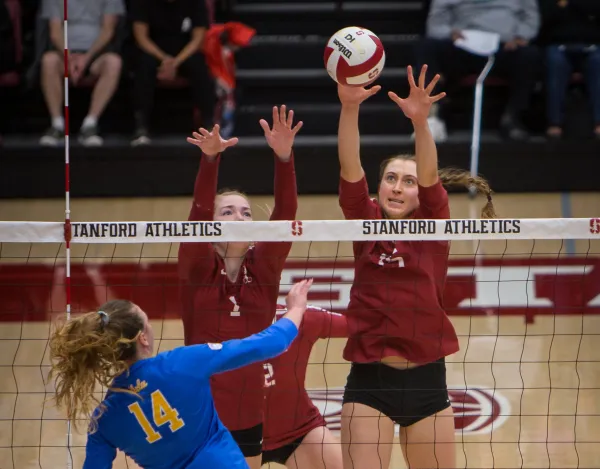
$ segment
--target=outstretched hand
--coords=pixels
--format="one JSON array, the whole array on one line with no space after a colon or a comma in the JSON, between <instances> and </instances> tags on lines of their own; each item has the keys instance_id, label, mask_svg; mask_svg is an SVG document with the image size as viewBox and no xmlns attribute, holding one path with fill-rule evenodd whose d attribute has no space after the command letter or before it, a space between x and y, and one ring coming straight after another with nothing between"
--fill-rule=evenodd
<instances>
[{"instance_id":1,"label":"outstretched hand","mask_svg":"<svg viewBox=\"0 0 600 469\"><path fill-rule=\"evenodd\" d=\"M342 105L353 106L357 106L381 90L381 86L377 85L371 87L371 88L347 86L338 84L338 95Z\"/></svg>"},{"instance_id":2,"label":"outstretched hand","mask_svg":"<svg viewBox=\"0 0 600 469\"><path fill-rule=\"evenodd\" d=\"M226 149L237 144L239 140L235 137L227 140L223 139L220 134L220 127L217 123L211 132L203 128L199 128L199 132L192 132L193 137L188 137L187 141L201 149L205 156L214 157L221 153Z\"/></svg>"},{"instance_id":3,"label":"outstretched hand","mask_svg":"<svg viewBox=\"0 0 600 469\"><path fill-rule=\"evenodd\" d=\"M293 285L291 289L286 298L286 306L288 311L289 311L295 308L303 310L307 309L307 296L311 286L313 282L313 279L305 279Z\"/></svg>"},{"instance_id":4,"label":"outstretched hand","mask_svg":"<svg viewBox=\"0 0 600 469\"><path fill-rule=\"evenodd\" d=\"M432 104L440 100L446 96L444 92L431 96L434 88L440 78L439 74L435 76L426 87L425 84L427 65L424 65L421 70L417 86L414 79L412 67L408 66L407 70L410 89L409 97L403 99L393 92L389 92L388 96L401 108L405 115L415 123L421 123L426 122L429 115Z\"/></svg>"},{"instance_id":5,"label":"outstretched hand","mask_svg":"<svg viewBox=\"0 0 600 469\"><path fill-rule=\"evenodd\" d=\"M303 122L299 121L294 127L292 127L294 119L294 111L290 110L286 116L286 106L282 105L280 109L273 107L273 125L270 129L268 122L262 118L259 123L263 130L268 144L272 149L279 159L286 161L291 157L292 149L295 137L298 132L303 126Z\"/></svg>"}]
</instances>

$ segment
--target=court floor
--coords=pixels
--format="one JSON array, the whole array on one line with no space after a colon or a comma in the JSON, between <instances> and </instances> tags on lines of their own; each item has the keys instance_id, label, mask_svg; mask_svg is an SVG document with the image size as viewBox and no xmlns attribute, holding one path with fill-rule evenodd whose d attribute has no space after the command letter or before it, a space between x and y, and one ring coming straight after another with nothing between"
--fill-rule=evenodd
<instances>
[{"instance_id":1,"label":"court floor","mask_svg":"<svg viewBox=\"0 0 600 469\"><path fill-rule=\"evenodd\" d=\"M451 316L462 344L460 352L448 358L448 379L455 411L458 467L479 468L600 468L600 351L600 314L552 314L548 311L529 319L519 312L518 298L534 293L541 298L540 285L530 288L530 278L524 278L521 286L506 290L498 301L509 300L515 304L510 315ZM66 449L67 427L60 414L47 402L53 387L44 381L48 370L47 342L50 326L48 321L0 322L0 469L53 469L67 466L69 455ZM305 384L315 402L323 411L332 430L338 428L341 393L349 367L341 358L343 339L320 340L314 349ZM189 199L73 201L74 221L137 220L182 220L188 215ZM522 241L524 242L453 243L453 253L460 259L472 258L474 248L490 258L512 256L519 259L580 257L591 259L600 257L600 242ZM172 262L177 251L174 246L113 246L74 246L75 263L117 263L136 260ZM552 195L498 195L496 200L500 217L559 217L563 215L560 196ZM0 220L61 220L64 208L62 201L9 201L0 206ZM2 245L0 263L22 263L41 262L52 263L62 255L56 245ZM341 218L335 197L302 197L298 219L337 219ZM351 255L350 245L334 243L295 244L291 255L293 259L325 259ZM179 320L152 320L161 351L182 345L183 331ZM571 197L571 216L598 216L599 194L582 194ZM85 436L73 432L72 441L73 468L79 469L83 461ZM451 203L454 218L469 217L470 205L463 198L453 197ZM272 204L270 198L254 199L256 219L265 218L258 207ZM399 448L395 447L391 469L405 468ZM137 467L120 455L114 468ZM54 291L52 304L60 304L61 291ZM562 288L554 278L553 288Z\"/></svg>"},{"instance_id":2,"label":"court floor","mask_svg":"<svg viewBox=\"0 0 600 469\"><path fill-rule=\"evenodd\" d=\"M600 334L600 316L554 317L537 318L534 324L526 324L521 317L454 318L454 323L461 338L461 351L448 359L448 381L452 390L457 426L457 451L460 468L539 468L546 467L577 468L600 468L600 349L597 345ZM45 400L52 388L43 382L48 369L47 342L49 323L38 322L21 324L3 324L0 332L0 469L59 468L67 465L66 426L60 415ZM320 340L313 351L305 384L318 406L323 410L331 427L338 428L341 392L349 366L341 359L343 339ZM162 351L182 344L182 326L178 320L152 321ZM73 433L73 468L81 468L85 438ZM396 444L391 468L398 469L406 467ZM137 466L120 455L115 468ZM325 388L339 392L322 393Z\"/></svg>"}]
</instances>

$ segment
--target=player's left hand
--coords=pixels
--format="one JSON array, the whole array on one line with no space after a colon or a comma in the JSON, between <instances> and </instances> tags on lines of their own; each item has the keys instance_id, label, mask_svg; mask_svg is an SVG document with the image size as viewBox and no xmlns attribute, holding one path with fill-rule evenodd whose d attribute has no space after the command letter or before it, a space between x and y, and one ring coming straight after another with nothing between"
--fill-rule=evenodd
<instances>
[{"instance_id":1,"label":"player's left hand","mask_svg":"<svg viewBox=\"0 0 600 469\"><path fill-rule=\"evenodd\" d=\"M211 159L216 158L216 156L223 152L228 148L237 144L239 140L235 137L230 139L223 139L220 134L220 126L216 123L211 132L203 128L199 128L199 132L192 132L193 137L188 137L187 141L201 149L204 154Z\"/></svg>"},{"instance_id":2,"label":"player's left hand","mask_svg":"<svg viewBox=\"0 0 600 469\"><path fill-rule=\"evenodd\" d=\"M291 158L292 149L295 137L298 132L303 127L303 122L299 121L293 128L294 113L293 109L286 113L286 106L282 105L280 109L273 107L273 125L270 129L268 122L262 118L259 122L264 132L267 142L279 159L286 161Z\"/></svg>"},{"instance_id":3,"label":"player's left hand","mask_svg":"<svg viewBox=\"0 0 600 469\"><path fill-rule=\"evenodd\" d=\"M401 108L405 115L415 123L421 123L426 122L429 115L432 104L442 99L446 95L444 92L431 96L434 88L440 78L439 74L435 76L427 86L425 83L427 65L424 65L421 70L417 86L414 79L412 67L408 66L407 70L410 89L409 97L403 99L393 92L389 92L388 96Z\"/></svg>"},{"instance_id":4,"label":"player's left hand","mask_svg":"<svg viewBox=\"0 0 600 469\"><path fill-rule=\"evenodd\" d=\"M313 279L305 279L293 285L291 289L286 298L286 306L288 311L295 309L306 310L308 301L307 297L310 289L313 283Z\"/></svg>"}]
</instances>

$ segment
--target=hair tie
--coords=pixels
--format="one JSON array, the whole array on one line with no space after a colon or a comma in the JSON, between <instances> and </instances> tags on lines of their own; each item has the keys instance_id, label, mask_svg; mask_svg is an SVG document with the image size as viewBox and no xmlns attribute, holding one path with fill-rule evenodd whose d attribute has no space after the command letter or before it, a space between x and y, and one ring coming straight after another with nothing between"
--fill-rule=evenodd
<instances>
[{"instance_id":1,"label":"hair tie","mask_svg":"<svg viewBox=\"0 0 600 469\"><path fill-rule=\"evenodd\" d=\"M107 313L103 311L98 311L99 316L100 315L102 326L105 327L109 322L109 317Z\"/></svg>"},{"instance_id":2,"label":"hair tie","mask_svg":"<svg viewBox=\"0 0 600 469\"><path fill-rule=\"evenodd\" d=\"M487 198L488 202L491 202L492 200L492 196L491 194L487 194Z\"/></svg>"}]
</instances>

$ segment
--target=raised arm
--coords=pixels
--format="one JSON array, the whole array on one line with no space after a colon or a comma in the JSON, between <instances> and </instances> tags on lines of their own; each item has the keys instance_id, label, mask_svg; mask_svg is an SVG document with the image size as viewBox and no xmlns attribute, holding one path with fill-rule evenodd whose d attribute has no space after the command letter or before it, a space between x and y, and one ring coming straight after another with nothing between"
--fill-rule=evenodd
<instances>
[{"instance_id":1,"label":"raised arm","mask_svg":"<svg viewBox=\"0 0 600 469\"><path fill-rule=\"evenodd\" d=\"M440 77L437 74L427 86L425 82L426 77L427 65L423 65L417 86L414 79L412 66L408 66L407 71L410 90L409 97L405 99L399 98L395 92L388 92L389 97L401 108L404 113L412 122L415 133L415 147L418 185L424 187L428 187L438 183L438 157L436 145L429 128L427 119L430 111L431 105L444 97L445 92L431 97L434 88Z\"/></svg>"},{"instance_id":2,"label":"raised arm","mask_svg":"<svg viewBox=\"0 0 600 469\"><path fill-rule=\"evenodd\" d=\"M415 146L417 174L419 189L419 216L425 218L444 219L450 216L447 193L443 186L439 176L438 167L438 157L436 145L429 128L427 120L430 111L431 105L444 97L446 93L442 93L432 96L431 95L440 76L436 75L427 86L425 80L427 65L424 65L420 73L418 87L414 80L413 71L410 65L407 70L410 89L410 93L407 99L399 98L394 92L388 92L389 96L402 110L406 116L412 121L415 132Z\"/></svg>"},{"instance_id":3,"label":"raised arm","mask_svg":"<svg viewBox=\"0 0 600 469\"><path fill-rule=\"evenodd\" d=\"M222 139L219 132L219 126L215 125L212 133L203 128L199 129L199 133L194 132L192 136L186 140L201 149L202 153L199 170L196 177L192 204L188 218L189 221L209 221L213 220L214 203L216 195L218 178L218 170L221 153L238 142L237 138L226 140ZM192 280L208 265L212 265L213 257L211 244L204 242L192 242L190 243L181 243L179 250L179 274L181 279Z\"/></svg>"},{"instance_id":4,"label":"raised arm","mask_svg":"<svg viewBox=\"0 0 600 469\"><path fill-rule=\"evenodd\" d=\"M351 219L372 218L372 205L367 184L361 162L360 154L359 111L361 103L381 90L381 86L374 86L368 89L360 87L354 87L338 85L338 95L341 102L341 109L338 130L338 153L340 165L340 180L339 197L340 205L346 218Z\"/></svg>"},{"instance_id":5,"label":"raised arm","mask_svg":"<svg viewBox=\"0 0 600 469\"><path fill-rule=\"evenodd\" d=\"M261 119L260 124L263 130L268 144L274 152L275 160L274 194L275 204L269 220L295 220L298 205L296 177L294 163L293 146L296 135L303 125L301 120L294 127L294 110L286 111L286 106L282 105L280 109L273 107L273 123L271 128L266 120ZM280 275L282 269L292 244L288 242L263 242L256 245L256 257L261 260L267 271L273 274Z\"/></svg>"},{"instance_id":6,"label":"raised arm","mask_svg":"<svg viewBox=\"0 0 600 469\"><path fill-rule=\"evenodd\" d=\"M271 128L266 120L262 119L259 122L263 130L268 144L275 154L275 171L274 190L275 206L270 218L272 220L295 220L297 208L297 189L293 153L293 146L295 137L304 124L300 120L294 127L294 111L290 110L286 114L286 106L282 105L280 109L273 107L273 124Z\"/></svg>"},{"instance_id":7,"label":"raised arm","mask_svg":"<svg viewBox=\"0 0 600 469\"><path fill-rule=\"evenodd\" d=\"M359 114L360 106L364 101L378 92L382 88L379 86L374 86L369 89L358 87L354 87L338 85L338 95L341 102L341 109L338 130L338 153L340 164L340 174L342 179L351 183L359 181L364 177L364 172L361 164L360 151Z\"/></svg>"},{"instance_id":8,"label":"raised arm","mask_svg":"<svg viewBox=\"0 0 600 469\"><path fill-rule=\"evenodd\" d=\"M254 363L270 359L283 353L291 344L298 334L298 328L289 318L283 318L265 330L244 339L230 340L217 345L210 344L206 347L213 347L213 350L219 352L211 354L212 358L207 363L206 372L209 376L239 368ZM216 349L214 347L222 347Z\"/></svg>"}]
</instances>

